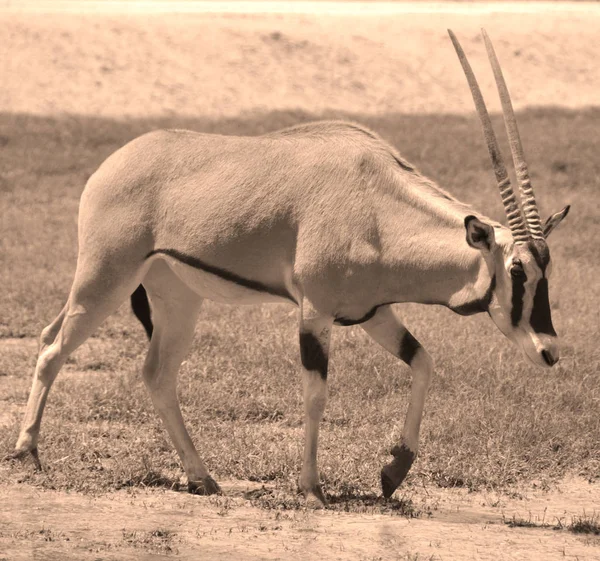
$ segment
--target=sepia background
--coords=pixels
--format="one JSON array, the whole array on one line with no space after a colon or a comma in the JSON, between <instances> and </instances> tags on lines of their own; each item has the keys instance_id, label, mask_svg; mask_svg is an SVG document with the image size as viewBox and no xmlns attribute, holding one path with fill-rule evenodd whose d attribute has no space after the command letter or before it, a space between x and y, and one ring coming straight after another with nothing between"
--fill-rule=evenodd
<instances>
[{"instance_id":1,"label":"sepia background","mask_svg":"<svg viewBox=\"0 0 600 561\"><path fill-rule=\"evenodd\" d=\"M76 264L78 200L88 177L108 155L133 138L154 128L175 127L227 134L254 135L319 118L350 119L371 127L423 172L459 198L498 221L504 214L466 82L445 29L452 28L465 48L480 83L506 156L508 152L492 75L478 29L485 27L493 40L509 84L542 217L571 204L571 214L549 240L554 264L550 292L555 326L563 340L561 362L551 370L535 369L498 331L486 315L463 318L437 306L399 305L406 323L434 358L436 369L425 413L420 454L407 480L389 503L379 499L379 472L402 428L409 392L410 370L373 344L358 326L333 331L329 400L320 438L320 473L332 505L326 513L307 512L294 491L301 455L303 413L298 372L297 311L287 306L232 308L207 302L199 320L193 350L181 369L179 390L184 416L199 450L228 496L207 498L187 496L180 463L142 385L140 371L148 341L126 305L68 360L50 395L39 446L46 471L36 474L31 465L5 462L0 465L0 559L309 559L465 559L600 558L600 489L599 276L600 88L600 4L580 2L418 3L132 2L0 2L0 212L0 457L12 451L29 390L40 330L56 316L66 299Z\"/></svg>"}]
</instances>

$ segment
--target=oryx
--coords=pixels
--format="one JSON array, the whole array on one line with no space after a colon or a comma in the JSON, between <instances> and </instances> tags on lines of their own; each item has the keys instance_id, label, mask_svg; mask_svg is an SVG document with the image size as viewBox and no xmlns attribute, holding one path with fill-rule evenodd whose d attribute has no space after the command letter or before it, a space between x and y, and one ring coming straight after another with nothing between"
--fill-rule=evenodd
<instances>
[{"instance_id":1,"label":"oryx","mask_svg":"<svg viewBox=\"0 0 600 561\"><path fill-rule=\"evenodd\" d=\"M222 136L179 130L160 130L140 136L110 156L90 178L82 195L79 212L79 250L75 278L66 304L56 319L43 330L34 379L14 457L31 454L39 468L37 445L43 410L51 386L66 358L129 296L151 339L142 374L155 406L182 460L191 493L212 494L220 491L197 452L184 425L176 391L177 371L190 346L203 298L229 303L288 302L299 307L299 333L305 408L305 449L298 485L305 495L324 503L317 467L317 438L325 406L330 334L333 325L359 325L379 344L411 366L413 378L410 401L400 443L390 451L394 458L381 472L383 494L388 498L406 475L417 454L421 418L433 367L431 358L404 325L391 304L409 302L444 305L460 314L487 312L501 331L536 365L551 366L559 359L557 336L552 326L547 285L551 264L546 238L568 212L568 206L542 224L535 202L507 89L490 41L484 38L499 90L520 190L521 208L511 184L478 86L458 41L450 31L479 113L508 221L508 228L485 217L438 188L374 133L356 124L330 121L305 124L257 137Z\"/></svg>"}]
</instances>

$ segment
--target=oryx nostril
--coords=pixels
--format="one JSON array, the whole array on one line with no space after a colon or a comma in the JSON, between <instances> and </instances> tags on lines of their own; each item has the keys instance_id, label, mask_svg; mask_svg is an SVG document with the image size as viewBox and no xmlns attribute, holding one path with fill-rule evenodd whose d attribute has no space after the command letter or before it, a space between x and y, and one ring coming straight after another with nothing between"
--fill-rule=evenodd
<instances>
[{"instance_id":1,"label":"oryx nostril","mask_svg":"<svg viewBox=\"0 0 600 561\"><path fill-rule=\"evenodd\" d=\"M558 358L553 356L549 351L545 350L544 349L541 353L544 360L549 366L553 366L557 361L558 363Z\"/></svg>"}]
</instances>

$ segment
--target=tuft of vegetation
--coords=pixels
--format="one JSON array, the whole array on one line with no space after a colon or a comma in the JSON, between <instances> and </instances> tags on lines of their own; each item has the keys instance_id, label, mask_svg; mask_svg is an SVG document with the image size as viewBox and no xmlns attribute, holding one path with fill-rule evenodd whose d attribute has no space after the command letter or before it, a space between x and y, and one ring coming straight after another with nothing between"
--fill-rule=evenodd
<instances>
[{"instance_id":1,"label":"tuft of vegetation","mask_svg":"<svg viewBox=\"0 0 600 561\"><path fill-rule=\"evenodd\" d=\"M589 516L585 515L574 517L571 523L568 527L569 531L578 534L585 534L600 535L600 515L596 514L593 514Z\"/></svg>"},{"instance_id":2,"label":"tuft of vegetation","mask_svg":"<svg viewBox=\"0 0 600 561\"><path fill-rule=\"evenodd\" d=\"M600 520L597 514L593 513L592 515L586 515L576 516L572 517L571 522L567 523L565 518L558 518L553 525L544 519L535 521L531 517L531 513L527 519L513 514L511 518L502 517L504 524L511 528L537 528L557 530L567 530L576 534L584 534L597 536L600 535Z\"/></svg>"},{"instance_id":3,"label":"tuft of vegetation","mask_svg":"<svg viewBox=\"0 0 600 561\"><path fill-rule=\"evenodd\" d=\"M514 515L510 518L502 517L503 521L508 527L513 528L549 528L560 529L560 525L552 526L544 521L538 522L532 520L531 515L526 519L516 515Z\"/></svg>"},{"instance_id":4,"label":"tuft of vegetation","mask_svg":"<svg viewBox=\"0 0 600 561\"><path fill-rule=\"evenodd\" d=\"M36 529L20 529L16 531L0 529L0 539L4 539L9 538L14 540L18 540L22 542L49 542L70 541L71 539L68 535L61 531L52 530L52 528L44 526L38 530ZM4 558L0 558L1 561Z\"/></svg>"},{"instance_id":5,"label":"tuft of vegetation","mask_svg":"<svg viewBox=\"0 0 600 561\"><path fill-rule=\"evenodd\" d=\"M158 529L150 531L132 531L122 530L123 541L128 547L140 548L147 552L153 552L163 554L178 554L178 550L174 545L176 538L176 533L166 529Z\"/></svg>"},{"instance_id":6,"label":"tuft of vegetation","mask_svg":"<svg viewBox=\"0 0 600 561\"><path fill-rule=\"evenodd\" d=\"M412 518L420 517L424 513L415 506L411 500L406 498L395 498L385 499L379 493L367 492L359 488L353 488L341 486L340 491L335 493L324 492L328 503L328 509L343 512L347 512L371 514L390 514ZM250 501L252 505L267 510L285 511L305 508L306 502L302 495L289 489L277 488L268 488L264 486L244 493L245 499Z\"/></svg>"},{"instance_id":7,"label":"tuft of vegetation","mask_svg":"<svg viewBox=\"0 0 600 561\"><path fill-rule=\"evenodd\" d=\"M549 108L523 111L518 117L542 217L571 203L571 214L550 240L554 268L549 287L555 325L563 340L561 362L551 370L536 369L504 338L485 315L463 318L437 306L399 305L408 326L434 357L436 368L426 406L420 453L406 485L424 480L444 486L503 489L535 479L551 480L574 472L591 478L600 473L600 387L596 381L600 352L597 342L598 310L591 303L600 301L600 265L593 241L600 211L598 195L600 128L600 108L575 111ZM258 134L316 118L300 112L278 112L218 121L178 118L124 121L76 116L52 117L0 114L0 136L6 140L0 155L0 283L0 397L4 428L0 433L0 457L12 450L29 390L39 334L61 309L70 288L76 261L78 200L87 178L110 153L138 135L156 128L184 128L227 134ZM283 305L234 308L207 302L199 320L193 349L181 368L179 388L183 411L190 433L215 478L234 478L294 487L301 461L303 419L295 311ZM148 343L126 302L65 365L49 396L39 448L46 471L40 474L13 461L0 472L0 480L19 480L46 487L95 492L130 486L159 485L177 490L182 473L180 463L148 397L139 374ZM401 432L410 389L410 369L373 344L359 326L333 330L329 399L320 439L321 477L336 509L349 500L358 508L392 509L370 493L379 488L379 472ZM388 115L379 117L333 114L326 117L347 118L364 123L395 145L404 156L455 196L495 219L504 217L476 117L445 115ZM297 507L295 500L266 494L253 500L278 508ZM412 508L407 504L396 509L405 514ZM503 129L499 118L494 117L497 132Z\"/></svg>"}]
</instances>

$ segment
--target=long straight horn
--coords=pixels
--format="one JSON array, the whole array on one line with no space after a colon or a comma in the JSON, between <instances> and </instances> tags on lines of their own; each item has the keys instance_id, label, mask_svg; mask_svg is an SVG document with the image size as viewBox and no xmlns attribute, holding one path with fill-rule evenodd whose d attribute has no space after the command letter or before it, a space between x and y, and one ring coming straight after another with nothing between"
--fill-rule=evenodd
<instances>
[{"instance_id":1,"label":"long straight horn","mask_svg":"<svg viewBox=\"0 0 600 561\"><path fill-rule=\"evenodd\" d=\"M542 226L532 187L514 112L509 92L498 60L491 41L483 28L482 34L493 71L501 103L515 170L519 184L523 208L528 228L533 239L544 239Z\"/></svg>"},{"instance_id":2,"label":"long straight horn","mask_svg":"<svg viewBox=\"0 0 600 561\"><path fill-rule=\"evenodd\" d=\"M492 125L480 88L464 52L458 40L452 31L448 30L451 39L468 82L477 112L479 116L501 196L510 229L516 244L525 244L530 237L520 209L507 172Z\"/></svg>"}]
</instances>

